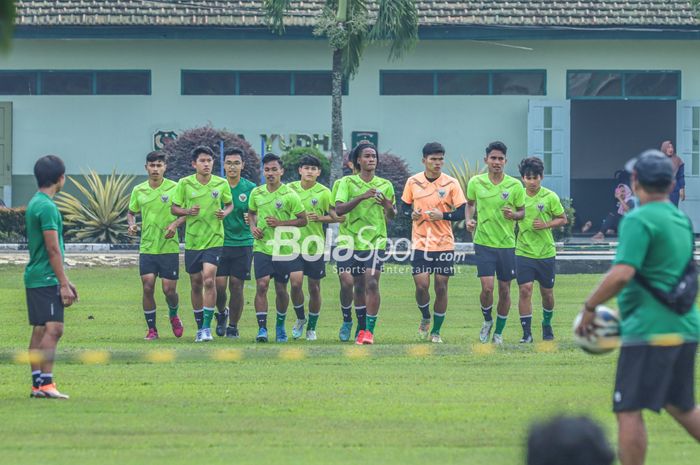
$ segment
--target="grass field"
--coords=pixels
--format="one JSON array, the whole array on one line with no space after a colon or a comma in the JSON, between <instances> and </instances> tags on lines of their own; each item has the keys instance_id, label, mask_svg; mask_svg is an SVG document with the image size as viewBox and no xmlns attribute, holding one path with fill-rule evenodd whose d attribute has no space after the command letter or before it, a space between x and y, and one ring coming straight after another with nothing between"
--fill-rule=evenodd
<instances>
[{"instance_id":1,"label":"grass field","mask_svg":"<svg viewBox=\"0 0 700 465\"><path fill-rule=\"evenodd\" d=\"M465 266L451 281L450 305L442 334L446 343L425 357L410 356L423 350L414 338L419 317L414 301L411 274L384 274L381 284L383 298L375 345L363 359L344 356L347 346L336 341L340 317L337 298L338 282L333 275L324 281L324 303L316 342L292 341L284 347L304 349L305 359L294 361L279 359L280 345L254 345L256 326L251 302L253 287L249 286L239 342L218 338L211 344L194 346L187 275L180 286L185 336L177 341L169 331L162 295L158 297L161 340L144 342L145 326L140 306L140 283L136 268L71 269L70 276L79 289L82 300L66 312L66 332L60 347L64 354L85 349L103 349L136 354L156 348L177 349L187 360L156 364L125 360L106 365L85 365L59 361L54 371L61 389L73 396L68 402L29 400L29 367L0 362L0 462L7 464L182 464L203 463L398 464L453 463L498 465L523 463L523 442L529 422L560 412L589 414L604 424L613 443L615 426L610 409L615 356L589 357L571 344L571 322L583 299L600 277L595 275L560 276L556 287L557 313L553 321L559 349L552 354L517 345L521 329L514 309L505 331L506 346L492 353L481 353L477 336L481 321L474 269ZM0 353L24 349L29 337L20 267L0 267ZM666 415L647 414L650 442L648 464L695 464L700 448ZM246 356L238 362L206 361L203 356L223 348L241 348ZM533 327L539 328L540 311L536 311ZM290 309L288 331L294 318Z\"/></svg>"}]
</instances>

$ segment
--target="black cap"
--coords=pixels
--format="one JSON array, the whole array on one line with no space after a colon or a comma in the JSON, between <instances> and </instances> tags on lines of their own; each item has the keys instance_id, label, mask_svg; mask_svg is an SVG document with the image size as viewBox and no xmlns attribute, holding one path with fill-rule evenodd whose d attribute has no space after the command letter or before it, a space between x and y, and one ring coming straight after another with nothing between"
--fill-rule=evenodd
<instances>
[{"instance_id":1,"label":"black cap","mask_svg":"<svg viewBox=\"0 0 700 465\"><path fill-rule=\"evenodd\" d=\"M628 161L625 166L626 171L636 174L637 181L643 186L662 188L668 187L672 183L674 175L673 170L673 165L670 158L655 148L644 152L637 157Z\"/></svg>"}]
</instances>

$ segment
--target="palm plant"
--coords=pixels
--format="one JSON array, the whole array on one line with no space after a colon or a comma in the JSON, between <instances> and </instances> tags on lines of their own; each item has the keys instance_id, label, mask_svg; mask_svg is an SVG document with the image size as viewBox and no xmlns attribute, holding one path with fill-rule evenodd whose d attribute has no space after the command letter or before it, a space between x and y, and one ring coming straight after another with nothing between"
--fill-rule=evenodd
<instances>
[{"instance_id":1,"label":"palm plant","mask_svg":"<svg viewBox=\"0 0 700 465\"><path fill-rule=\"evenodd\" d=\"M472 168L468 161L463 159L460 165L456 165L450 161L449 172L450 176L454 177L458 181L463 192L466 196L468 184L471 178L483 172L483 168L479 168L479 162L477 161ZM465 226L465 220L462 220L453 224L454 228L463 229Z\"/></svg>"},{"instance_id":2,"label":"palm plant","mask_svg":"<svg viewBox=\"0 0 700 465\"><path fill-rule=\"evenodd\" d=\"M82 200L69 193L61 192L56 199L56 203L63 214L66 227L66 235L80 241L113 244L130 240L127 231L128 226L126 217L130 196L129 191L135 177L130 175L118 175L113 171L104 182L95 171L91 170L85 178L86 185L81 184L72 177L68 178L82 195Z\"/></svg>"},{"instance_id":3,"label":"palm plant","mask_svg":"<svg viewBox=\"0 0 700 465\"><path fill-rule=\"evenodd\" d=\"M357 73L364 50L370 42L386 42L390 45L389 59L398 59L411 49L418 37L418 14L414 0L326 0L325 6L314 29L314 35L327 37L332 50L332 83L331 136L332 153L331 172L331 183L342 176L343 141L342 118L342 78L349 79ZM284 32L284 17L292 0L265 0L264 4L272 29L280 34Z\"/></svg>"},{"instance_id":4,"label":"palm plant","mask_svg":"<svg viewBox=\"0 0 700 465\"><path fill-rule=\"evenodd\" d=\"M0 0L0 50L7 50L9 47L13 33L15 16L16 12L15 3L13 0Z\"/></svg>"}]
</instances>

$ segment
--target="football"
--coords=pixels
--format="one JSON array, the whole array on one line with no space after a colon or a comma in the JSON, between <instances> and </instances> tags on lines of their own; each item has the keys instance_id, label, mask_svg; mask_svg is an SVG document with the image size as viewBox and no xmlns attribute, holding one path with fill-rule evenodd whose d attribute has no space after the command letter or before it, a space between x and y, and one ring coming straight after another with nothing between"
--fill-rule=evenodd
<instances>
[{"instance_id":1,"label":"football","mask_svg":"<svg viewBox=\"0 0 700 465\"><path fill-rule=\"evenodd\" d=\"M575 343L584 351L591 354L601 354L608 353L614 350L619 346L620 326L619 317L617 311L602 305L596 306L594 322L594 330L585 337L581 337L576 333L576 329L580 323L583 313L579 313L575 319L573 325Z\"/></svg>"}]
</instances>

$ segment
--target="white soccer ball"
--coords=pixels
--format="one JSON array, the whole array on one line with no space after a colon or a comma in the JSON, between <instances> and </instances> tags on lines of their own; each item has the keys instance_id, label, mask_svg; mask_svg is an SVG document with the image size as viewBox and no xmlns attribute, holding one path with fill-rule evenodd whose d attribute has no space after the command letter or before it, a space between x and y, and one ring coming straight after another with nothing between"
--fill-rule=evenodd
<instances>
[{"instance_id":1,"label":"white soccer ball","mask_svg":"<svg viewBox=\"0 0 700 465\"><path fill-rule=\"evenodd\" d=\"M586 337L581 337L575 332L580 323L582 318L582 313L578 314L573 323L574 337L574 342L584 351L591 354L601 354L608 353L619 347L620 341L620 321L617 311L602 305L598 305L595 310L595 316L593 324L594 328Z\"/></svg>"}]
</instances>

